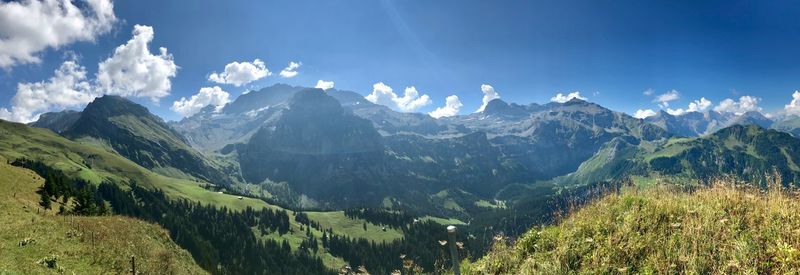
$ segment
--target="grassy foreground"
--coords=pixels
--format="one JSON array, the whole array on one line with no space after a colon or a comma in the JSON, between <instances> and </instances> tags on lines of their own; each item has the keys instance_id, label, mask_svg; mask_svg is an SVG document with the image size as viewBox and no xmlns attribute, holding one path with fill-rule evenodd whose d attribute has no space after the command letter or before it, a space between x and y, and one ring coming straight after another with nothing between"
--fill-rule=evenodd
<instances>
[{"instance_id":1,"label":"grassy foreground","mask_svg":"<svg viewBox=\"0 0 800 275\"><path fill-rule=\"evenodd\" d=\"M45 181L32 171L7 165L4 159L0 166L0 222L0 274L56 274L60 272L67 274L91 274L130 273L130 258L135 255L137 272L145 274L202 274L207 273L196 265L189 253L177 246L170 238L167 232L159 226L131 218L116 216L105 216L93 217L56 215L53 210L44 211L38 206L39 196L34 192Z\"/></svg>"},{"instance_id":2,"label":"grassy foreground","mask_svg":"<svg viewBox=\"0 0 800 275\"><path fill-rule=\"evenodd\" d=\"M562 274L569 273L592 274L685 274L733 273L738 274L800 274L800 198L795 191L781 190L779 186L766 192L734 185L731 181L718 181L711 186L689 193L662 186L641 190L631 189L608 195L571 214L557 225L531 229L510 246L504 240L498 241L488 255L474 263L469 263L464 267L469 274Z\"/></svg>"}]
</instances>

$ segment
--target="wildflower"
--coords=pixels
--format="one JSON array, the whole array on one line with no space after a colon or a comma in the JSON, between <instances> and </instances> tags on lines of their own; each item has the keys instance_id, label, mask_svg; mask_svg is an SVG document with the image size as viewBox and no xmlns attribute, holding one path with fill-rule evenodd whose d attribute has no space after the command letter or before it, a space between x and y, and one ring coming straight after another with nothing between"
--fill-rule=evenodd
<instances>
[{"instance_id":1,"label":"wildflower","mask_svg":"<svg viewBox=\"0 0 800 275\"><path fill-rule=\"evenodd\" d=\"M403 265L405 269L409 269L413 266L414 262L414 261L410 259L407 259L403 261Z\"/></svg>"},{"instance_id":2,"label":"wildflower","mask_svg":"<svg viewBox=\"0 0 800 275\"><path fill-rule=\"evenodd\" d=\"M399 270L395 270L390 273L392 275L402 275L401 271Z\"/></svg>"},{"instance_id":3,"label":"wildflower","mask_svg":"<svg viewBox=\"0 0 800 275\"><path fill-rule=\"evenodd\" d=\"M594 242L593 238L586 238L585 241L587 243L592 243Z\"/></svg>"},{"instance_id":4,"label":"wildflower","mask_svg":"<svg viewBox=\"0 0 800 275\"><path fill-rule=\"evenodd\" d=\"M502 235L498 235L494 237L494 240L497 241L501 241L503 240L503 236Z\"/></svg>"},{"instance_id":5,"label":"wildflower","mask_svg":"<svg viewBox=\"0 0 800 275\"><path fill-rule=\"evenodd\" d=\"M405 259L406 255L405 254L401 254L400 257L400 259Z\"/></svg>"},{"instance_id":6,"label":"wildflower","mask_svg":"<svg viewBox=\"0 0 800 275\"><path fill-rule=\"evenodd\" d=\"M722 218L724 219L720 219L719 222L720 223L725 223L729 220L726 218Z\"/></svg>"},{"instance_id":7,"label":"wildflower","mask_svg":"<svg viewBox=\"0 0 800 275\"><path fill-rule=\"evenodd\" d=\"M675 222L677 223L673 223L672 222L671 227L675 228L679 228L681 225L681 223Z\"/></svg>"},{"instance_id":8,"label":"wildflower","mask_svg":"<svg viewBox=\"0 0 800 275\"><path fill-rule=\"evenodd\" d=\"M463 243L461 242L456 242L456 244L459 249L463 249Z\"/></svg>"},{"instance_id":9,"label":"wildflower","mask_svg":"<svg viewBox=\"0 0 800 275\"><path fill-rule=\"evenodd\" d=\"M628 268L629 267L624 267L616 269L618 270L618 272L622 273L627 272Z\"/></svg>"},{"instance_id":10,"label":"wildflower","mask_svg":"<svg viewBox=\"0 0 800 275\"><path fill-rule=\"evenodd\" d=\"M447 241L443 240L439 240L438 242L441 246L445 246L447 243Z\"/></svg>"}]
</instances>

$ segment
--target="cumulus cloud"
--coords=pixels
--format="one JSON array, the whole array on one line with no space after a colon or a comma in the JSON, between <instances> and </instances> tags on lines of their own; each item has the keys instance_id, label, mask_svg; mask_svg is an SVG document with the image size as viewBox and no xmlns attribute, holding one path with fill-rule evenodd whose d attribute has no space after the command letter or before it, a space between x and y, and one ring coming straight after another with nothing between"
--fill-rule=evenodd
<instances>
[{"instance_id":1,"label":"cumulus cloud","mask_svg":"<svg viewBox=\"0 0 800 275\"><path fill-rule=\"evenodd\" d=\"M297 69L303 64L299 62L289 62L288 66L282 70L279 74L281 77L286 78L291 78L297 75L298 73Z\"/></svg>"},{"instance_id":2,"label":"cumulus cloud","mask_svg":"<svg viewBox=\"0 0 800 275\"><path fill-rule=\"evenodd\" d=\"M636 118L643 119L651 116L655 116L657 113L651 109L639 109L634 113L634 117Z\"/></svg>"},{"instance_id":3,"label":"cumulus cloud","mask_svg":"<svg viewBox=\"0 0 800 275\"><path fill-rule=\"evenodd\" d=\"M481 86L481 90L483 93L482 104L478 109L476 112L482 112L490 101L500 98L499 94L497 93L493 87L487 84L482 84Z\"/></svg>"},{"instance_id":4,"label":"cumulus cloud","mask_svg":"<svg viewBox=\"0 0 800 275\"><path fill-rule=\"evenodd\" d=\"M795 91L792 95L792 100L789 104L785 105L784 109L787 114L792 115L800 115L800 91Z\"/></svg>"},{"instance_id":5,"label":"cumulus cloud","mask_svg":"<svg viewBox=\"0 0 800 275\"><path fill-rule=\"evenodd\" d=\"M100 89L107 94L138 97L148 97L154 101L169 94L171 87L171 78L176 75L178 67L175 63L171 54L163 47L159 48L159 55L152 54L148 47L154 36L153 28L149 26L134 25L133 36L127 43L116 48L113 55L99 64L97 75L97 81Z\"/></svg>"},{"instance_id":6,"label":"cumulus cloud","mask_svg":"<svg viewBox=\"0 0 800 275\"><path fill-rule=\"evenodd\" d=\"M648 90L643 91L643 95L648 96L649 96L653 95L655 91L651 88L646 89Z\"/></svg>"},{"instance_id":7,"label":"cumulus cloud","mask_svg":"<svg viewBox=\"0 0 800 275\"><path fill-rule=\"evenodd\" d=\"M667 108L666 111L669 114L675 116L679 116L685 114L687 111L681 108L675 109Z\"/></svg>"},{"instance_id":8,"label":"cumulus cloud","mask_svg":"<svg viewBox=\"0 0 800 275\"><path fill-rule=\"evenodd\" d=\"M454 95L449 95L451 96L446 97L446 101L444 106L436 108L436 109L428 114L434 118L449 117L457 115L463 105L459 100L458 96Z\"/></svg>"},{"instance_id":9,"label":"cumulus cloud","mask_svg":"<svg viewBox=\"0 0 800 275\"><path fill-rule=\"evenodd\" d=\"M667 92L659 95L652 101L654 102L658 102L660 107L665 108L669 106L669 102L674 101L680 98L680 96L679 92L673 89L673 90Z\"/></svg>"},{"instance_id":10,"label":"cumulus cloud","mask_svg":"<svg viewBox=\"0 0 800 275\"><path fill-rule=\"evenodd\" d=\"M714 110L721 113L733 113L737 115L741 115L747 112L753 111L760 112L763 110L758 105L760 98L755 97L751 96L741 96L738 101L729 98L724 100L717 105Z\"/></svg>"},{"instance_id":11,"label":"cumulus cloud","mask_svg":"<svg viewBox=\"0 0 800 275\"><path fill-rule=\"evenodd\" d=\"M45 112L61 110L65 108L82 106L90 102L99 95L95 93L91 84L87 79L87 73L85 68L81 66L74 60L68 60L59 67L51 78L46 81L31 83L19 83L17 86L17 92L11 101L12 105L11 109L4 108L0 109L0 119L18 122L27 123L37 120L40 114Z\"/></svg>"},{"instance_id":12,"label":"cumulus cloud","mask_svg":"<svg viewBox=\"0 0 800 275\"><path fill-rule=\"evenodd\" d=\"M238 87L265 77L271 75L271 73L266 67L265 63L259 59L256 59L252 62L233 62L226 65L223 72L219 73L213 72L209 75L208 80L216 83L225 84L231 84Z\"/></svg>"},{"instance_id":13,"label":"cumulus cloud","mask_svg":"<svg viewBox=\"0 0 800 275\"><path fill-rule=\"evenodd\" d=\"M333 81L329 81L319 80L318 81L315 87L323 90L327 90L333 88L335 83Z\"/></svg>"},{"instance_id":14,"label":"cumulus cloud","mask_svg":"<svg viewBox=\"0 0 800 275\"><path fill-rule=\"evenodd\" d=\"M381 82L379 82L373 85L373 92L365 97L368 101L386 106L403 111L408 112L414 111L421 107L425 106L431 103L430 97L426 94L419 96L419 93L414 86L408 87L405 88L403 97L399 96L393 92L392 88Z\"/></svg>"},{"instance_id":15,"label":"cumulus cloud","mask_svg":"<svg viewBox=\"0 0 800 275\"><path fill-rule=\"evenodd\" d=\"M685 114L691 112L702 112L709 108L713 103L702 96L701 99L690 102L687 109L680 108L676 109L666 108L666 112L672 115L677 116Z\"/></svg>"},{"instance_id":16,"label":"cumulus cloud","mask_svg":"<svg viewBox=\"0 0 800 275\"><path fill-rule=\"evenodd\" d=\"M701 99L691 102L688 107L687 112L700 112L704 111L709 108L712 104L712 102L703 97L701 97Z\"/></svg>"},{"instance_id":17,"label":"cumulus cloud","mask_svg":"<svg viewBox=\"0 0 800 275\"><path fill-rule=\"evenodd\" d=\"M183 97L179 100L174 102L170 109L180 114L184 117L188 117L197 113L206 106L216 106L215 112L219 112L230 100L229 93L223 90L218 86L201 88L197 94L193 95L188 99Z\"/></svg>"},{"instance_id":18,"label":"cumulus cloud","mask_svg":"<svg viewBox=\"0 0 800 275\"><path fill-rule=\"evenodd\" d=\"M582 100L587 100L587 98L581 96L579 91L575 91L577 92L573 92L566 95L559 93L554 96L550 99L553 102L564 103L576 98Z\"/></svg>"},{"instance_id":19,"label":"cumulus cloud","mask_svg":"<svg viewBox=\"0 0 800 275\"><path fill-rule=\"evenodd\" d=\"M41 61L38 54L48 48L56 49L69 44L80 41L93 41L97 36L109 32L117 19L114 13L112 0L87 0L76 6L73 1L59 0L29 0L27 1L6 1L0 2L0 68L9 68L17 64L36 63Z\"/></svg>"}]
</instances>

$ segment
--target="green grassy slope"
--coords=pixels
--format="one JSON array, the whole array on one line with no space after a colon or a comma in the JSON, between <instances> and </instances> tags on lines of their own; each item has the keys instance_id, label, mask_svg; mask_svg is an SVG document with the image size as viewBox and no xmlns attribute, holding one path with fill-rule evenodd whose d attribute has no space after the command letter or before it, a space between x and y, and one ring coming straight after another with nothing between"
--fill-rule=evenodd
<instances>
[{"instance_id":1,"label":"green grassy slope","mask_svg":"<svg viewBox=\"0 0 800 275\"><path fill-rule=\"evenodd\" d=\"M766 193L751 189L735 189L727 182L718 181L714 186L691 193L669 190L663 186L640 191L631 190L609 195L571 214L557 225L532 229L510 246L500 240L486 257L474 263L468 263L465 269L470 274L706 274L714 273L757 274L773 273L792 274L800 273L800 201L795 192L789 193L774 189Z\"/></svg>"},{"instance_id":2,"label":"green grassy slope","mask_svg":"<svg viewBox=\"0 0 800 275\"><path fill-rule=\"evenodd\" d=\"M403 234L398 230L387 227L385 231L383 230L382 226L376 225L357 218L353 219L345 216L343 211L332 211L328 212L306 212L310 219L317 221L323 229L328 228L333 228L335 233L346 235L352 237L360 237L379 242L390 242L394 240L402 238ZM366 232L363 227L364 223L368 223Z\"/></svg>"},{"instance_id":3,"label":"green grassy slope","mask_svg":"<svg viewBox=\"0 0 800 275\"><path fill-rule=\"evenodd\" d=\"M210 191L201 187L205 183L184 179L168 177L151 171L115 153L110 152L92 141L80 142L71 141L46 129L34 128L21 124L7 122L0 120L0 158L8 159L25 158L38 160L63 171L68 175L88 180L95 183L106 181L126 183L132 180L144 186L162 189L171 198L181 198L235 210L242 210L249 206L255 209L266 207L278 210L283 208L268 204L259 199L238 196ZM335 233L348 235L352 237L361 237L378 242L392 240L403 236L399 231L387 229L385 233L376 224L368 223L369 234L363 234L363 220L354 220L347 218L340 212L315 212L308 215L326 228L333 228ZM292 218L291 221L294 232L283 236L266 236L279 239L288 239L295 250L306 235L300 229L301 225ZM321 251L320 257L333 268L339 268L344 261ZM315 230L315 237L321 237L322 233ZM353 229L359 228L362 232Z\"/></svg>"},{"instance_id":4,"label":"green grassy slope","mask_svg":"<svg viewBox=\"0 0 800 275\"><path fill-rule=\"evenodd\" d=\"M58 268L51 269L37 263L40 259L53 255L57 256L57 266L62 268L67 274L86 274L129 273L131 255L136 257L137 271L146 274L202 274L207 273L197 266L189 254L172 242L165 230L156 225L134 219L117 216L86 217L80 216L58 216L52 211L41 210L38 206L39 196L34 192L45 181L32 171L5 164L5 159L1 159L0 168L0 221L0 274L54 274L58 272ZM22 240L33 240L32 243L20 246Z\"/></svg>"},{"instance_id":5,"label":"green grassy slope","mask_svg":"<svg viewBox=\"0 0 800 275\"><path fill-rule=\"evenodd\" d=\"M172 129L160 118L152 114L144 107L119 96L102 96L87 105L73 125L63 132L64 136L74 139L90 137L100 140L123 156L146 168L173 176L188 177L190 176L220 183L231 183L234 173L223 174L224 169L189 146L181 135Z\"/></svg>"},{"instance_id":6,"label":"green grassy slope","mask_svg":"<svg viewBox=\"0 0 800 275\"><path fill-rule=\"evenodd\" d=\"M270 206L259 199L245 198L240 200L235 196L213 192L200 187L200 183L192 180L172 178L152 172L117 154L108 151L92 143L80 143L69 140L45 129L27 127L22 124L0 121L0 156L10 159L23 158L34 159L61 170L70 176L87 180L96 183L107 181L122 183L126 183L132 180L144 186L162 189L172 197L183 198L230 208L235 210L239 210L249 206L255 208Z\"/></svg>"}]
</instances>

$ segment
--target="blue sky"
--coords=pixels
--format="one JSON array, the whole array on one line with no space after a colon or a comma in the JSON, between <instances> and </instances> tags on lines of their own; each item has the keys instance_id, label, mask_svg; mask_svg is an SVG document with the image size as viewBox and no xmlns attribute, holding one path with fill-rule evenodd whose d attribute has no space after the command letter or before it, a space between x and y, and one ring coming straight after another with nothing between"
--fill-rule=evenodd
<instances>
[{"instance_id":1,"label":"blue sky","mask_svg":"<svg viewBox=\"0 0 800 275\"><path fill-rule=\"evenodd\" d=\"M686 108L690 102L704 97L712 102L711 110L727 97L736 100L745 95L761 98L757 103L766 112L779 113L792 99L792 93L800 87L800 5L790 1L194 1L117 1L113 5L114 20L110 29L96 31L91 39L76 39L35 52L39 62L18 62L0 69L0 106L10 109L19 84L47 81L59 67L75 53L77 63L85 67L87 82L94 85L99 63L111 58L115 49L131 40L134 24L151 26L155 36L148 46L153 55L158 55L159 47L167 48L178 68L174 76L168 77L171 87L166 95L154 99L134 93L130 97L168 120L180 119L181 115L170 109L174 101L197 94L200 88L218 86L234 98L244 91L277 83L312 86L320 79L335 82L335 88L356 91L366 96L373 91L373 84L383 82L400 95L406 86L414 86L420 95L427 94L432 102L414 111L429 112L444 104L447 96L456 94L463 104L460 114L474 112L481 104L481 84L489 84L506 101L521 103L547 103L555 94L579 91L581 96L610 108L632 114L639 109L661 110L654 97L676 89L678 97L663 108ZM272 74L241 86L216 83L208 80L209 73L223 71L227 63L261 59ZM291 61L302 62L295 77L282 79L278 73ZM9 32L0 23L0 37L9 37ZM649 89L654 92L649 96L642 93ZM64 108L56 103L51 109Z\"/></svg>"}]
</instances>

